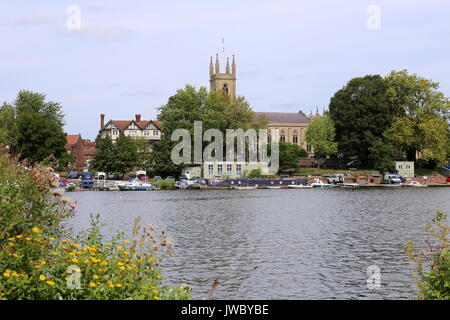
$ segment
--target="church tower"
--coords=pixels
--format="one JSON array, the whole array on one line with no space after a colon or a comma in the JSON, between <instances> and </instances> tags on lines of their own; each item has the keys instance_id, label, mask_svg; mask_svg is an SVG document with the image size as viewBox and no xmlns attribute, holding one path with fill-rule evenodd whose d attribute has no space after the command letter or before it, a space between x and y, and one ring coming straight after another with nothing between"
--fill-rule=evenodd
<instances>
[{"instance_id":1,"label":"church tower","mask_svg":"<svg viewBox=\"0 0 450 320\"><path fill-rule=\"evenodd\" d=\"M230 67L229 58L227 58L227 64L225 69L225 73L220 73L219 57L216 54L216 60L214 66L212 56L210 62L210 91L218 91L223 93L227 95L232 99L236 99L236 67L235 58L233 54L231 69Z\"/></svg>"}]
</instances>

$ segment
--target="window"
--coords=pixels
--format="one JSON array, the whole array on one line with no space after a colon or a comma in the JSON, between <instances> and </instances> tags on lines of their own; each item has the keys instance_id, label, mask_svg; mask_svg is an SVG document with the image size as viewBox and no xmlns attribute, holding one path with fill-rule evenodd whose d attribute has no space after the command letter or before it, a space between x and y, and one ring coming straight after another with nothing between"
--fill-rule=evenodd
<instances>
[{"instance_id":1,"label":"window","mask_svg":"<svg viewBox=\"0 0 450 320\"><path fill-rule=\"evenodd\" d=\"M136 136L137 134L136 130L129 130L129 135L132 136Z\"/></svg>"},{"instance_id":2,"label":"window","mask_svg":"<svg viewBox=\"0 0 450 320\"><path fill-rule=\"evenodd\" d=\"M144 136L150 136L150 131L149 130L145 130L144 132Z\"/></svg>"},{"instance_id":3,"label":"window","mask_svg":"<svg viewBox=\"0 0 450 320\"><path fill-rule=\"evenodd\" d=\"M285 133L283 129L281 132L280 140L281 142L285 142Z\"/></svg>"},{"instance_id":4,"label":"window","mask_svg":"<svg viewBox=\"0 0 450 320\"><path fill-rule=\"evenodd\" d=\"M112 135L115 136L119 135L119 131L117 129L113 129L112 131Z\"/></svg>"},{"instance_id":5,"label":"window","mask_svg":"<svg viewBox=\"0 0 450 320\"><path fill-rule=\"evenodd\" d=\"M310 152L308 153L312 152L312 146L309 144L307 144L307 152Z\"/></svg>"},{"instance_id":6,"label":"window","mask_svg":"<svg viewBox=\"0 0 450 320\"><path fill-rule=\"evenodd\" d=\"M294 144L298 144L298 135L296 129L294 132L293 138L293 142Z\"/></svg>"},{"instance_id":7,"label":"window","mask_svg":"<svg viewBox=\"0 0 450 320\"><path fill-rule=\"evenodd\" d=\"M222 176L222 165L218 165L218 169L217 167L218 171L218 175L221 176Z\"/></svg>"},{"instance_id":8,"label":"window","mask_svg":"<svg viewBox=\"0 0 450 320\"><path fill-rule=\"evenodd\" d=\"M210 176L213 176L214 174L213 165L208 165L208 172Z\"/></svg>"},{"instance_id":9,"label":"window","mask_svg":"<svg viewBox=\"0 0 450 320\"><path fill-rule=\"evenodd\" d=\"M232 174L232 164L227 164L227 174L230 175Z\"/></svg>"},{"instance_id":10,"label":"window","mask_svg":"<svg viewBox=\"0 0 450 320\"><path fill-rule=\"evenodd\" d=\"M236 167L236 173L239 175L241 175L241 164L237 164Z\"/></svg>"},{"instance_id":11,"label":"window","mask_svg":"<svg viewBox=\"0 0 450 320\"><path fill-rule=\"evenodd\" d=\"M153 133L154 136L158 136L159 135L159 131L158 130L154 130Z\"/></svg>"}]
</instances>

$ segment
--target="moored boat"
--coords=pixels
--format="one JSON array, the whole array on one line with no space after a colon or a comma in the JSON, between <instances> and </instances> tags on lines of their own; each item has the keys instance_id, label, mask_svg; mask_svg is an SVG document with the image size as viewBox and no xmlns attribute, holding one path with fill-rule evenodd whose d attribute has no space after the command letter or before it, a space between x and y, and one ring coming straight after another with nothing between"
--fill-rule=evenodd
<instances>
[{"instance_id":1,"label":"moored boat","mask_svg":"<svg viewBox=\"0 0 450 320\"><path fill-rule=\"evenodd\" d=\"M289 185L286 187L290 188L295 189L310 189L313 187L310 185Z\"/></svg>"},{"instance_id":2,"label":"moored boat","mask_svg":"<svg viewBox=\"0 0 450 320\"><path fill-rule=\"evenodd\" d=\"M130 179L129 181L119 184L118 187L120 191L148 191L153 190L156 188L152 184L142 181L136 178L137 179Z\"/></svg>"},{"instance_id":3,"label":"moored boat","mask_svg":"<svg viewBox=\"0 0 450 320\"><path fill-rule=\"evenodd\" d=\"M314 188L331 188L336 186L333 184L327 184L322 181L319 179L315 179L315 182L313 183L311 183L311 187Z\"/></svg>"}]
</instances>

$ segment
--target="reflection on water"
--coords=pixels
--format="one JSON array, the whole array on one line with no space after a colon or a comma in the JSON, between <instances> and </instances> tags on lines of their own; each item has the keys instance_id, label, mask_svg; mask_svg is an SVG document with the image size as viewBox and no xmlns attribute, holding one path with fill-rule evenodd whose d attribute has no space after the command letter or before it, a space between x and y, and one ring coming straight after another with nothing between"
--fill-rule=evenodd
<instances>
[{"instance_id":1,"label":"reflection on water","mask_svg":"<svg viewBox=\"0 0 450 320\"><path fill-rule=\"evenodd\" d=\"M345 190L341 189L317 190L240 190L125 192L81 192L69 193L70 198L78 201L78 212L71 222L75 229L87 227L89 223L89 213L99 213L106 224L104 231L110 235L115 229L130 233L134 218L140 216L144 224L154 224L157 228L166 230L175 244L174 257L164 262L164 273L170 284L187 283L193 287L194 298L206 298L209 289L216 277L221 278L216 294L217 299L405 299L414 297L415 292L404 250L408 237L424 240L424 234L420 229L436 210L446 211L450 203L450 188L428 188L424 189L402 188L389 190L382 189ZM367 269L371 265L378 265L381 269L381 290L369 290L366 285Z\"/></svg>"}]
</instances>

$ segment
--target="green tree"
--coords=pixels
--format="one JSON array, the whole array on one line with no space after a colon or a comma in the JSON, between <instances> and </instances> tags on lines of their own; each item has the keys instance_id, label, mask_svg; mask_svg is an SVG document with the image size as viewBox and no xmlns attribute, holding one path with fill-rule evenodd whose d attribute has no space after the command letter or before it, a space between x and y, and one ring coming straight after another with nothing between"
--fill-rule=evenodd
<instances>
[{"instance_id":1,"label":"green tree","mask_svg":"<svg viewBox=\"0 0 450 320\"><path fill-rule=\"evenodd\" d=\"M20 153L22 158L27 158L32 161L42 161L52 155L57 158L64 154L64 147L66 143L65 135L63 130L64 120L61 105L58 103L50 101L45 101L46 95L29 91L21 90L12 104L4 103L0 113L0 139L12 144L14 152Z\"/></svg>"},{"instance_id":2,"label":"green tree","mask_svg":"<svg viewBox=\"0 0 450 320\"><path fill-rule=\"evenodd\" d=\"M336 140L338 143L338 149L347 156L356 156L366 165L368 165L371 151L375 143L379 143L379 138L384 142L384 133L392 124L397 111L392 104L388 103L387 90L387 86L383 78L378 75L366 75L368 76L351 79L345 87L337 92L331 99L329 107L329 114L335 125L336 133Z\"/></svg>"},{"instance_id":3,"label":"green tree","mask_svg":"<svg viewBox=\"0 0 450 320\"><path fill-rule=\"evenodd\" d=\"M284 142L279 142L279 173L288 169L294 169L298 167L299 163L299 158L308 156L308 153L297 145ZM268 149L270 153L271 147L269 144Z\"/></svg>"},{"instance_id":4,"label":"green tree","mask_svg":"<svg viewBox=\"0 0 450 320\"><path fill-rule=\"evenodd\" d=\"M423 160L437 164L443 163L446 159L449 149L449 132L448 121L450 118L450 101L443 93L439 91L439 84L430 80L422 78L414 74L409 74L407 70L393 71L385 77L385 81L388 87L387 91L388 101L397 114L392 126L386 133L387 139L398 149L405 152L408 160L415 161L417 152L421 152Z\"/></svg>"},{"instance_id":5,"label":"green tree","mask_svg":"<svg viewBox=\"0 0 450 320\"><path fill-rule=\"evenodd\" d=\"M115 156L114 167L114 171L122 174L122 177L126 173L131 171L137 166L138 160L138 154L135 142L133 138L125 135L121 132L118 138L116 139L114 147Z\"/></svg>"},{"instance_id":6,"label":"green tree","mask_svg":"<svg viewBox=\"0 0 450 320\"><path fill-rule=\"evenodd\" d=\"M60 158L65 152L66 137L61 126L50 119L39 113L31 112L23 113L17 118L17 123L20 133L18 137L18 144L17 149L21 154L21 158L26 158L33 162L42 161L52 155L56 158Z\"/></svg>"},{"instance_id":7,"label":"green tree","mask_svg":"<svg viewBox=\"0 0 450 320\"><path fill-rule=\"evenodd\" d=\"M17 146L17 138L19 133L15 119L14 110L13 106L6 103L4 103L0 110L0 145L6 146L10 146L14 150Z\"/></svg>"},{"instance_id":8,"label":"green tree","mask_svg":"<svg viewBox=\"0 0 450 320\"><path fill-rule=\"evenodd\" d=\"M316 117L308 126L306 134L306 141L314 147L315 156L320 158L325 157L328 155L333 155L337 153L337 142L335 142L335 130L333 121L327 113L320 117Z\"/></svg>"},{"instance_id":9,"label":"green tree","mask_svg":"<svg viewBox=\"0 0 450 320\"><path fill-rule=\"evenodd\" d=\"M93 159L92 166L94 169L108 173L116 171L116 152L115 147L112 141L111 137L108 136L103 138L101 137L97 138L96 143L96 152Z\"/></svg>"},{"instance_id":10,"label":"green tree","mask_svg":"<svg viewBox=\"0 0 450 320\"><path fill-rule=\"evenodd\" d=\"M159 113L158 118L162 123L164 129L164 133L159 142L155 144L154 153L156 168L158 172L177 176L185 164L177 165L171 161L171 154L172 148L179 142L171 142L171 134L177 129L185 129L189 131L192 137L194 136L194 121L202 121L202 133L209 129L217 129L224 133L229 129L236 129L261 128L262 121L253 122L253 112L245 98L239 97L234 100L218 92L208 92L203 86L198 89L190 85L186 85L185 89L179 89L176 94L170 97L167 103L159 108Z\"/></svg>"}]
</instances>

